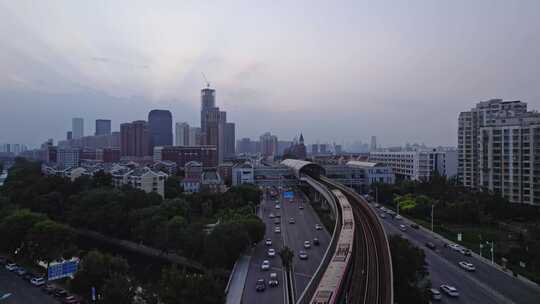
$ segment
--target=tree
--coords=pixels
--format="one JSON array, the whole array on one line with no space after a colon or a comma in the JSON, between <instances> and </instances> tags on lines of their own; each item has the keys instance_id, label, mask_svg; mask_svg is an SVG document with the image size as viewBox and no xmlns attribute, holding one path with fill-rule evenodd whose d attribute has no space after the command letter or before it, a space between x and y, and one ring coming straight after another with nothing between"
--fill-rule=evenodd
<instances>
[{"instance_id":1,"label":"tree","mask_svg":"<svg viewBox=\"0 0 540 304\"><path fill-rule=\"evenodd\" d=\"M285 246L279 251L279 255L281 259L282 264L286 271L290 271L291 265L292 267L292 262L294 255L294 253L289 247Z\"/></svg>"},{"instance_id":2,"label":"tree","mask_svg":"<svg viewBox=\"0 0 540 304\"><path fill-rule=\"evenodd\" d=\"M0 223L0 235L2 235L2 240L0 243L2 249L11 254L24 254L26 248L25 242L28 231L37 223L45 220L46 216L24 209L14 211L12 214L4 218Z\"/></svg>"},{"instance_id":3,"label":"tree","mask_svg":"<svg viewBox=\"0 0 540 304\"><path fill-rule=\"evenodd\" d=\"M264 237L266 228L266 226L262 221L261 219L255 216L249 216L239 221L244 227L247 232L249 236L251 244L252 243L257 243L261 241Z\"/></svg>"},{"instance_id":4,"label":"tree","mask_svg":"<svg viewBox=\"0 0 540 304\"><path fill-rule=\"evenodd\" d=\"M73 252L73 241L75 236L73 230L68 226L49 220L45 220L36 223L27 233L26 239L28 246L28 250L33 259L43 261L50 262L65 257L66 252Z\"/></svg>"},{"instance_id":5,"label":"tree","mask_svg":"<svg viewBox=\"0 0 540 304\"><path fill-rule=\"evenodd\" d=\"M249 236L242 225L237 223L224 223L216 226L214 229L206 239L204 253L205 255L204 260L206 264L211 266L228 268L232 266L236 260L240 257L241 253L250 245Z\"/></svg>"},{"instance_id":6,"label":"tree","mask_svg":"<svg viewBox=\"0 0 540 304\"><path fill-rule=\"evenodd\" d=\"M391 252L392 260L395 299L397 303L414 303L425 304L429 303L429 288L431 284L428 278L427 264L425 260L425 255L423 250L411 244L408 240L396 235L389 236L389 243Z\"/></svg>"},{"instance_id":7,"label":"tree","mask_svg":"<svg viewBox=\"0 0 540 304\"><path fill-rule=\"evenodd\" d=\"M224 287L210 274L204 274L188 273L179 269L178 266L173 266L163 269L160 283L159 294L160 300L165 304L216 304L224 302Z\"/></svg>"},{"instance_id":8,"label":"tree","mask_svg":"<svg viewBox=\"0 0 540 304\"><path fill-rule=\"evenodd\" d=\"M180 186L180 178L176 176L172 175L166 179L165 184L165 198L167 199L176 198L183 192L181 187Z\"/></svg>"},{"instance_id":9,"label":"tree","mask_svg":"<svg viewBox=\"0 0 540 304\"><path fill-rule=\"evenodd\" d=\"M133 303L133 299L135 295L135 286L133 286L132 280L128 276L117 273L112 273L105 281L102 288L103 302L105 304L129 304Z\"/></svg>"},{"instance_id":10,"label":"tree","mask_svg":"<svg viewBox=\"0 0 540 304\"><path fill-rule=\"evenodd\" d=\"M99 171L95 173L94 174L92 180L92 184L94 188L104 187L108 187L112 185L112 175L109 173L107 173L102 170Z\"/></svg>"}]
</instances>

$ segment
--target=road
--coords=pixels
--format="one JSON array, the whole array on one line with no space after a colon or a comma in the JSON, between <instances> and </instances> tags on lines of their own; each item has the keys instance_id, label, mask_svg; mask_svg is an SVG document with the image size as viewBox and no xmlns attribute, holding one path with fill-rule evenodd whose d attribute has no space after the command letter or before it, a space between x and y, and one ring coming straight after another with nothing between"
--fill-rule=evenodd
<instances>
[{"instance_id":1,"label":"road","mask_svg":"<svg viewBox=\"0 0 540 304\"><path fill-rule=\"evenodd\" d=\"M325 230L316 231L314 227L319 221L317 215L310 205L304 202L299 196L295 196L294 202L280 202L281 209L276 209L274 200L263 200L259 209L259 213L266 225L266 238L272 239L272 246L265 246L264 241L260 243L254 248L247 276L243 297L243 303L272 304L284 303L285 295L283 287L284 279L284 272L281 267L281 261L278 252L285 244L294 251L293 267L295 274L296 297L299 297L317 268L330 241L330 234ZM277 272L279 280L279 287L267 287L264 292L256 292L255 287L257 278L263 278L267 281L271 272ZM281 233L274 233L274 220L269 217L270 213L281 214ZM309 249L303 249L304 240L311 240L317 236L320 241L320 246L313 246ZM262 271L260 268L263 260L270 260L271 267L270 271ZM308 254L308 260L299 260L297 255L300 250L305 250ZM274 248L277 252L276 257L270 259L267 255L267 248ZM295 218L296 224L289 224L289 218ZM299 210L299 204L303 205L305 209Z\"/></svg>"},{"instance_id":2,"label":"road","mask_svg":"<svg viewBox=\"0 0 540 304\"><path fill-rule=\"evenodd\" d=\"M1 265L0 272L0 296L6 293L11 293L12 295L8 298L0 302L0 303L5 304L58 304L58 302L52 297L42 292L40 288L36 288L15 274L8 271Z\"/></svg>"},{"instance_id":3,"label":"road","mask_svg":"<svg viewBox=\"0 0 540 304\"><path fill-rule=\"evenodd\" d=\"M498 303L535 304L539 303L540 295L539 290L497 269L474 257L467 257L458 252L443 246L444 242L435 238L423 228L415 229L410 227L411 222L405 219L401 220L396 220L387 215L383 220L383 224L388 234L400 234L417 246L424 249L433 287L437 287L444 283L454 286L460 291L459 299L450 299L444 295L442 303L460 303L489 304ZM461 260L473 263L476 268L476 272L468 272L460 268L458 264ZM425 242L433 242L437 247L435 251L425 247ZM405 231L398 230L401 223L407 227ZM378 214L383 213L379 209Z\"/></svg>"}]
</instances>

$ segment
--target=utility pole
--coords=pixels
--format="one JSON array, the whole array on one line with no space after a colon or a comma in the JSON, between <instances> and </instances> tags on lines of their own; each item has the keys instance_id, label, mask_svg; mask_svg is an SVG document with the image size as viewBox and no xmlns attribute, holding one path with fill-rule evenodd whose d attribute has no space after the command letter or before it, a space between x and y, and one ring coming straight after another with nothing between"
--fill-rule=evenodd
<instances>
[{"instance_id":1,"label":"utility pole","mask_svg":"<svg viewBox=\"0 0 540 304\"><path fill-rule=\"evenodd\" d=\"M376 188L375 198L377 205L379 203L378 198L378 186L374 187Z\"/></svg>"},{"instance_id":2,"label":"utility pole","mask_svg":"<svg viewBox=\"0 0 540 304\"><path fill-rule=\"evenodd\" d=\"M494 241L492 241L491 244L491 259L493 265L494 263Z\"/></svg>"},{"instance_id":3,"label":"utility pole","mask_svg":"<svg viewBox=\"0 0 540 304\"><path fill-rule=\"evenodd\" d=\"M433 233L434 225L434 204L432 204L431 213L431 230Z\"/></svg>"}]
</instances>

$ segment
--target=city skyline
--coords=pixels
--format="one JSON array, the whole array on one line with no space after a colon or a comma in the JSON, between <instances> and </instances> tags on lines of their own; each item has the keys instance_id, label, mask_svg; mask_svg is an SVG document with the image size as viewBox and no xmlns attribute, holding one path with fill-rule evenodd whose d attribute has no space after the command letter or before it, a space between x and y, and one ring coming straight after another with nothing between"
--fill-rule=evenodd
<instances>
[{"instance_id":1,"label":"city skyline","mask_svg":"<svg viewBox=\"0 0 540 304\"><path fill-rule=\"evenodd\" d=\"M462 109L471 104L494 98L526 101L531 109L540 109L540 92L532 79L538 79L540 67L535 55L540 51L540 42L531 38L540 28L536 15L540 5L537 1L502 2L486 1L456 1L442 5L423 0L414 5L404 2L385 2L368 4L363 2L271 4L256 6L240 2L227 4L181 3L134 4L125 9L127 2L106 3L104 9L93 3L71 2L66 4L10 2L0 3L3 29L0 40L5 51L0 58L0 65L5 73L0 78L0 101L9 111L0 112L0 142L19 142L21 137L29 146L36 146L49 137L64 138L72 117L85 117L85 130L92 130L91 121L105 116L113 121L113 129L118 130L120 122L144 119L151 108L168 109L174 114L174 122L184 121L197 126L200 88L204 86L202 71L217 91L221 106L231 113L229 118L236 122L237 138L256 138L268 130L282 138L292 138L299 127L309 139L331 142L365 140L376 134L381 145L394 145L409 142L424 142L429 145L456 145L457 117ZM399 129L389 122L405 118ZM46 11L55 18L40 18L42 11ZM20 124L20 117L28 117L24 124ZM243 18L228 18L236 13ZM199 22L204 15L204 25Z\"/></svg>"}]
</instances>

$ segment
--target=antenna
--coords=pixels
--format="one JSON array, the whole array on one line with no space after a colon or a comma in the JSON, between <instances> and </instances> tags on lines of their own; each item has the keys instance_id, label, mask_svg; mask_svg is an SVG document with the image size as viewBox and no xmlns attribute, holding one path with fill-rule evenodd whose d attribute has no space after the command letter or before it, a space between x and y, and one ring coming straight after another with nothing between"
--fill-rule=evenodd
<instances>
[{"instance_id":1,"label":"antenna","mask_svg":"<svg viewBox=\"0 0 540 304\"><path fill-rule=\"evenodd\" d=\"M201 72L202 75L205 81L207 89L208 88L210 88L210 84L207 79L204 73L205 72Z\"/></svg>"}]
</instances>

